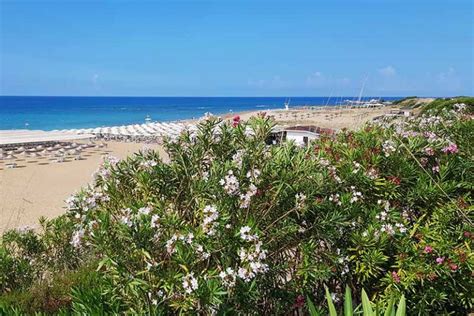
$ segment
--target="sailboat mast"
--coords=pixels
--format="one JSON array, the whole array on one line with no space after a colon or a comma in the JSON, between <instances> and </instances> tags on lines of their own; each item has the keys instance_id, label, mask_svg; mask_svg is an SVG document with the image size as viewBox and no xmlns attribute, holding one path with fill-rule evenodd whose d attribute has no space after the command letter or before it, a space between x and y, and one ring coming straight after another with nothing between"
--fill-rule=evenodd
<instances>
[{"instance_id":1,"label":"sailboat mast","mask_svg":"<svg viewBox=\"0 0 474 316\"><path fill-rule=\"evenodd\" d=\"M366 81L367 83L368 75L366 75L366 76L363 83L362 87L359 94L358 103L360 104L362 96L363 91L365 87Z\"/></svg>"}]
</instances>

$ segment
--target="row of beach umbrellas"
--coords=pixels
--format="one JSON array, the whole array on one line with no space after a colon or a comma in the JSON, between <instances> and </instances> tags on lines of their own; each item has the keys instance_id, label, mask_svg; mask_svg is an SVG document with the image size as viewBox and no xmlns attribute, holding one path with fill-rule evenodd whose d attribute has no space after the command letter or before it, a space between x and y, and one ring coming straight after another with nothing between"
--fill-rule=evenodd
<instances>
[{"instance_id":1,"label":"row of beach umbrellas","mask_svg":"<svg viewBox=\"0 0 474 316\"><path fill-rule=\"evenodd\" d=\"M99 144L91 143L87 144L67 143L62 144L58 143L57 144L49 146L40 145L28 148L21 146L17 148L13 148L7 149L0 148L0 160L14 160L22 158L40 158L45 157L56 158L60 162L61 158L63 158L68 155L74 155L76 159L81 159L80 155L83 150L90 148L102 148L106 146L106 144Z\"/></svg>"},{"instance_id":2,"label":"row of beach umbrellas","mask_svg":"<svg viewBox=\"0 0 474 316\"><path fill-rule=\"evenodd\" d=\"M64 130L64 132L82 134L91 134L99 136L105 136L138 137L142 138L151 137L149 138L164 137L169 137L173 138L178 136L185 128L194 128L188 124L171 122L167 123L154 122L154 123L137 124L108 127L104 127L84 129L80 129Z\"/></svg>"}]
</instances>

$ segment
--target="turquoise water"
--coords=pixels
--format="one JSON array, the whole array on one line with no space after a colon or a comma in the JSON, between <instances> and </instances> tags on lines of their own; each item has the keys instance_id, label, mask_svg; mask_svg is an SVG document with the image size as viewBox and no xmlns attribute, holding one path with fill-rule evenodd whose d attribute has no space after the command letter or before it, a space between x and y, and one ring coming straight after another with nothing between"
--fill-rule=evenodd
<instances>
[{"instance_id":1,"label":"turquoise water","mask_svg":"<svg viewBox=\"0 0 474 316\"><path fill-rule=\"evenodd\" d=\"M201 117L204 113L209 112L216 114L226 113L230 111L237 112L249 110L259 110L283 108L286 98L282 97L32 97L0 96L0 129L37 129L46 130L96 127L143 123L147 114L155 121L170 121L195 118ZM291 97L290 106L315 105L335 105L346 99L353 99L349 97L335 98L321 97ZM395 100L401 97L391 97L384 100Z\"/></svg>"}]
</instances>

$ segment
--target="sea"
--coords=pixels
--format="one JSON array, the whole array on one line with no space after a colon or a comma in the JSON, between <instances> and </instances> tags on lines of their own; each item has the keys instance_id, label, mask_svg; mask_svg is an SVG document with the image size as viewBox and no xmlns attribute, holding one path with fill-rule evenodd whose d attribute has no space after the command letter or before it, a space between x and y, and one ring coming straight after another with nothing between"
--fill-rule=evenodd
<instances>
[{"instance_id":1,"label":"sea","mask_svg":"<svg viewBox=\"0 0 474 316\"><path fill-rule=\"evenodd\" d=\"M331 106L339 104L344 100L354 100L354 97L99 97L33 96L0 96L0 130L24 129L39 130L54 130L101 127L144 123L146 118L150 117L152 121L175 121L202 117L207 112L217 115L232 112L239 112L252 110L283 109L285 102L289 100L290 107L327 105ZM383 100L389 101L398 100L402 97L384 97ZM365 97L364 100L371 99L375 97Z\"/></svg>"}]
</instances>

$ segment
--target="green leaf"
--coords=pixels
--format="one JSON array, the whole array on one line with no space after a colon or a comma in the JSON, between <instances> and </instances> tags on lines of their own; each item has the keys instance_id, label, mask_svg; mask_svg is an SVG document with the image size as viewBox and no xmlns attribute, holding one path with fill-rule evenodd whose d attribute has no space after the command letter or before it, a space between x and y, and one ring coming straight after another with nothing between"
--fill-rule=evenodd
<instances>
[{"instance_id":1,"label":"green leaf","mask_svg":"<svg viewBox=\"0 0 474 316\"><path fill-rule=\"evenodd\" d=\"M392 297L384 314L384 316L391 316L392 314L393 309L394 301L393 297Z\"/></svg>"},{"instance_id":2,"label":"green leaf","mask_svg":"<svg viewBox=\"0 0 474 316\"><path fill-rule=\"evenodd\" d=\"M326 298L328 303L329 313L330 316L337 316L337 313L335 307L333 303L332 298L327 287L325 285Z\"/></svg>"},{"instance_id":3,"label":"green leaf","mask_svg":"<svg viewBox=\"0 0 474 316\"><path fill-rule=\"evenodd\" d=\"M308 295L306 299L307 301L308 309L310 316L320 316L320 314L316 309L311 299L310 299Z\"/></svg>"},{"instance_id":4,"label":"green leaf","mask_svg":"<svg viewBox=\"0 0 474 316\"><path fill-rule=\"evenodd\" d=\"M353 306L352 299L351 290L347 284L345 290L344 310L344 315L347 316L352 316L353 314Z\"/></svg>"},{"instance_id":5,"label":"green leaf","mask_svg":"<svg viewBox=\"0 0 474 316\"><path fill-rule=\"evenodd\" d=\"M362 289L362 297L363 315L366 316L370 316L375 315L371 306L371 303L364 289Z\"/></svg>"},{"instance_id":6,"label":"green leaf","mask_svg":"<svg viewBox=\"0 0 474 316\"><path fill-rule=\"evenodd\" d=\"M406 302L405 297L403 294L399 302L396 314L396 316L405 316L406 312Z\"/></svg>"}]
</instances>

